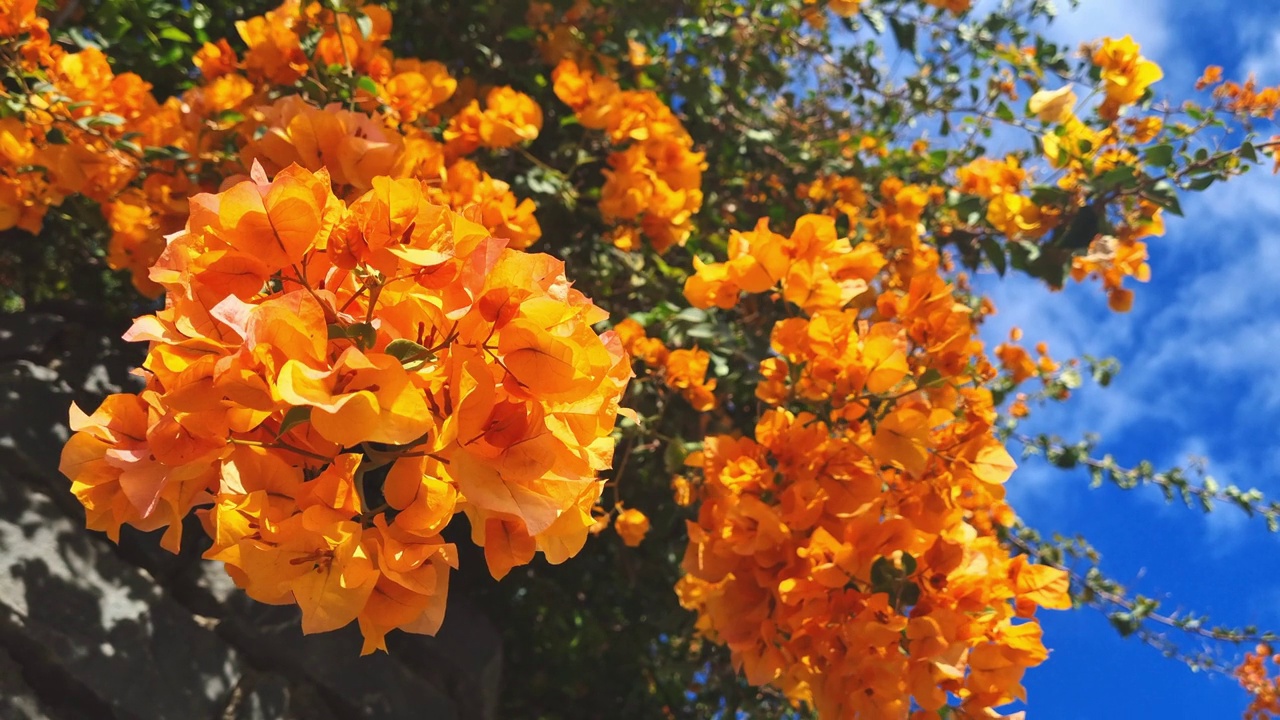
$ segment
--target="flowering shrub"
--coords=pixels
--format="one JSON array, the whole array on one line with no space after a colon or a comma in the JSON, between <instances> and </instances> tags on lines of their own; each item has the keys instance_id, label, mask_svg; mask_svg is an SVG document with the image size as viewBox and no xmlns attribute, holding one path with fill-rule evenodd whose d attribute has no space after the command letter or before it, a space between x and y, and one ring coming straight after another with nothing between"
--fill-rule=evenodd
<instances>
[{"instance_id":1,"label":"flowering shrub","mask_svg":"<svg viewBox=\"0 0 1280 720\"><path fill-rule=\"evenodd\" d=\"M649 683L642 706L658 717L680 696L691 714L725 713L729 697L768 713L858 718L993 717L1024 697L1023 674L1048 658L1036 612L1098 605L1122 632L1142 632L1148 619L1190 629L1104 577L1090 552L1025 528L1005 497L1017 464L1005 445L1036 406L1069 398L1086 366L1022 348L1019 331L989 350L978 334L995 307L973 287L972 272L1024 273L1053 287L1097 279L1113 311L1126 312L1151 272L1146 245L1180 209L1178 196L1239 173L1275 146L1250 135L1236 148L1196 152L1190 142L1217 124L1274 116L1280 93L1205 71L1206 104L1177 110L1152 102L1161 71L1129 37L1099 39L1071 61L1048 41L1026 44L1038 2L971 32L969 0L709 3L705 13L658 4L524 3L435 4L420 17L380 6L292 1L234 22L234 38L193 37L171 26L190 71L176 95L162 99L109 48L76 47L30 2L10 2L0 15L6 93L0 119L0 230L48 239L73 219L143 296L165 299L134 320L124 339L147 344L140 391L112 395L90 414L74 406L61 466L94 531L162 530L161 545L178 550L185 516L198 515L208 537L200 547L255 601L299 605L304 633L359 624L365 654L384 649L389 631L435 634L444 620L451 574L469 573L458 544L479 545L519 637L507 647L531 680L520 710L613 702L618 686L580 682L603 665ZM922 64L898 87L874 47L840 48L829 26L886 33ZM1115 464L1039 438L1022 444L1133 487ZM1275 696L1258 651L1238 672L1265 714ZM924 37L962 45L972 65L936 72ZM1027 140L1023 148L990 155L980 141L1001 123ZM962 103L971 102L963 142L947 140ZM1275 522L1280 512L1237 490L1245 506ZM939 118L938 136L919 133L904 118ZM1256 639L1224 630L1213 639Z\"/></svg>"}]
</instances>

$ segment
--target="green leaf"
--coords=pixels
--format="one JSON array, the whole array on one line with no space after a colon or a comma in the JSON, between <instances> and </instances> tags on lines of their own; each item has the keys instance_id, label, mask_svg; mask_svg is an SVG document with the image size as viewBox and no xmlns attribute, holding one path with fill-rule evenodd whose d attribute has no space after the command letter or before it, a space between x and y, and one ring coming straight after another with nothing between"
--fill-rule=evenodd
<instances>
[{"instance_id":1,"label":"green leaf","mask_svg":"<svg viewBox=\"0 0 1280 720\"><path fill-rule=\"evenodd\" d=\"M884 13L878 10L868 8L863 10L862 15L877 33L883 33L886 29Z\"/></svg>"},{"instance_id":2,"label":"green leaf","mask_svg":"<svg viewBox=\"0 0 1280 720\"><path fill-rule=\"evenodd\" d=\"M368 76L361 76L357 82L357 88L374 95L378 93L379 89L377 84L373 79Z\"/></svg>"},{"instance_id":3,"label":"green leaf","mask_svg":"<svg viewBox=\"0 0 1280 720\"><path fill-rule=\"evenodd\" d=\"M1171 143L1165 143L1147 149L1144 154L1144 160L1149 165L1162 168L1170 166L1172 164L1174 156L1174 149Z\"/></svg>"},{"instance_id":4,"label":"green leaf","mask_svg":"<svg viewBox=\"0 0 1280 720\"><path fill-rule=\"evenodd\" d=\"M875 560L872 566L870 575L872 591L890 593L894 590L897 582L902 576L901 572L891 560L885 557L880 557Z\"/></svg>"},{"instance_id":5,"label":"green leaf","mask_svg":"<svg viewBox=\"0 0 1280 720\"><path fill-rule=\"evenodd\" d=\"M1109 617L1111 623L1123 638L1136 633L1142 623L1130 613L1123 611L1113 612Z\"/></svg>"},{"instance_id":6,"label":"green leaf","mask_svg":"<svg viewBox=\"0 0 1280 720\"><path fill-rule=\"evenodd\" d=\"M367 39L372 35L373 29L373 20L367 15L361 14L356 17L356 23L362 37Z\"/></svg>"},{"instance_id":7,"label":"green leaf","mask_svg":"<svg viewBox=\"0 0 1280 720\"><path fill-rule=\"evenodd\" d=\"M430 350L417 342L402 338L391 341L385 348L385 352L399 360L406 370L413 371L418 369L428 362L435 360L437 356Z\"/></svg>"},{"instance_id":8,"label":"green leaf","mask_svg":"<svg viewBox=\"0 0 1280 720\"><path fill-rule=\"evenodd\" d=\"M693 324L704 323L710 318L706 311L696 308L690 307L683 309L674 315L673 320Z\"/></svg>"},{"instance_id":9,"label":"green leaf","mask_svg":"<svg viewBox=\"0 0 1280 720\"><path fill-rule=\"evenodd\" d=\"M1182 216L1183 212L1177 194L1177 188L1170 182L1163 180L1156 183L1145 195L1148 199L1175 215Z\"/></svg>"},{"instance_id":10,"label":"green leaf","mask_svg":"<svg viewBox=\"0 0 1280 720\"><path fill-rule=\"evenodd\" d=\"M285 434L294 427L305 422L310 422L312 408L309 406L296 406L289 409L284 415L277 435L277 439Z\"/></svg>"},{"instance_id":11,"label":"green leaf","mask_svg":"<svg viewBox=\"0 0 1280 720\"><path fill-rule=\"evenodd\" d=\"M371 349L376 343L376 331L370 323L355 323L350 325L332 324L328 326L328 340L345 339L350 340L356 344L361 351Z\"/></svg>"},{"instance_id":12,"label":"green leaf","mask_svg":"<svg viewBox=\"0 0 1280 720\"><path fill-rule=\"evenodd\" d=\"M118 127L124 125L125 119L121 116L111 113L103 113L103 114L92 116L85 118L81 121L86 127Z\"/></svg>"},{"instance_id":13,"label":"green leaf","mask_svg":"<svg viewBox=\"0 0 1280 720\"><path fill-rule=\"evenodd\" d=\"M171 146L157 147L149 146L144 148L143 158L148 161L159 160L184 160L189 159L190 155L185 151L175 146Z\"/></svg>"},{"instance_id":14,"label":"green leaf","mask_svg":"<svg viewBox=\"0 0 1280 720\"><path fill-rule=\"evenodd\" d=\"M526 26L517 26L512 28L505 33L505 37L510 40L521 42L531 41L537 36L537 32L533 28Z\"/></svg>"},{"instance_id":15,"label":"green leaf","mask_svg":"<svg viewBox=\"0 0 1280 720\"><path fill-rule=\"evenodd\" d=\"M1201 191L1207 188L1215 182L1218 178L1212 175L1207 175L1190 180L1187 184L1187 189L1193 191Z\"/></svg>"},{"instance_id":16,"label":"green leaf","mask_svg":"<svg viewBox=\"0 0 1280 720\"><path fill-rule=\"evenodd\" d=\"M1138 177L1134 167L1126 165L1119 165L1103 173L1098 178L1096 182L1100 189L1130 189L1137 186Z\"/></svg>"},{"instance_id":17,"label":"green leaf","mask_svg":"<svg viewBox=\"0 0 1280 720\"><path fill-rule=\"evenodd\" d=\"M1031 200L1036 204L1041 206L1052 205L1061 205L1064 201L1070 197L1070 193L1062 188L1044 185L1032 187Z\"/></svg>"},{"instance_id":18,"label":"green leaf","mask_svg":"<svg viewBox=\"0 0 1280 720\"><path fill-rule=\"evenodd\" d=\"M922 388L929 387L934 387L940 385L944 377L938 369L934 368L928 368L915 381L917 386Z\"/></svg>"},{"instance_id":19,"label":"green leaf","mask_svg":"<svg viewBox=\"0 0 1280 720\"><path fill-rule=\"evenodd\" d=\"M918 565L918 561L911 554L904 553L901 557L902 571L909 576L916 572Z\"/></svg>"},{"instance_id":20,"label":"green leaf","mask_svg":"<svg viewBox=\"0 0 1280 720\"><path fill-rule=\"evenodd\" d=\"M1088 205L1078 210L1065 231L1055 235L1053 241L1054 245L1074 251L1086 248L1090 245L1100 232L1102 220L1102 211L1093 205Z\"/></svg>"},{"instance_id":21,"label":"green leaf","mask_svg":"<svg viewBox=\"0 0 1280 720\"><path fill-rule=\"evenodd\" d=\"M166 26L159 31L158 36L161 38L171 40L182 43L192 43L193 41L190 35L175 27L171 26Z\"/></svg>"},{"instance_id":22,"label":"green leaf","mask_svg":"<svg viewBox=\"0 0 1280 720\"><path fill-rule=\"evenodd\" d=\"M992 236L988 235L981 238L981 246L987 259L1001 278L1006 274L1008 266L1007 258L1004 246Z\"/></svg>"},{"instance_id":23,"label":"green leaf","mask_svg":"<svg viewBox=\"0 0 1280 720\"><path fill-rule=\"evenodd\" d=\"M905 22L895 17L891 17L889 21L896 41L901 49L914 54L916 47L916 25L910 21Z\"/></svg>"},{"instance_id":24,"label":"green leaf","mask_svg":"<svg viewBox=\"0 0 1280 720\"><path fill-rule=\"evenodd\" d=\"M1075 368L1069 368L1061 373L1058 378L1062 385L1070 389L1075 389L1080 387L1082 383L1082 379L1080 371Z\"/></svg>"},{"instance_id":25,"label":"green leaf","mask_svg":"<svg viewBox=\"0 0 1280 720\"><path fill-rule=\"evenodd\" d=\"M921 596L921 590L917 583L911 582L907 582L902 585L897 597L897 605L899 609L917 604Z\"/></svg>"}]
</instances>

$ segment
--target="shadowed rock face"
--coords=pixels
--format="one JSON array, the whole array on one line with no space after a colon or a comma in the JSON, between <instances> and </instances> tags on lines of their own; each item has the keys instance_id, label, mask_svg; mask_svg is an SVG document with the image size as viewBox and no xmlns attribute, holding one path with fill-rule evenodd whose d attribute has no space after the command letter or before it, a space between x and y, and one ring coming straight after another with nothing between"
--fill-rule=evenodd
<instances>
[{"instance_id":1,"label":"shadowed rock face","mask_svg":"<svg viewBox=\"0 0 1280 720\"><path fill-rule=\"evenodd\" d=\"M119 546L83 527L83 513L57 468L61 447L68 436L67 410L73 400L90 413L107 393L137 390L141 381L128 373L143 349L117 340L125 327L100 317L87 305L67 305L0 318L0 718L210 720L470 719L495 717L501 666L500 636L493 624L454 592L439 639L397 634L389 638L391 653L359 657L360 637L354 625L334 633L302 636L297 608L254 604L235 588L218 564L199 559L208 541L194 521L188 526L182 552L174 556L158 548L158 537L124 530Z\"/></svg>"},{"instance_id":2,"label":"shadowed rock face","mask_svg":"<svg viewBox=\"0 0 1280 720\"><path fill-rule=\"evenodd\" d=\"M0 471L0 557L8 576L0 578L3 635L12 651L23 659L32 657L64 674L68 681L110 708L117 717L214 717L240 678L240 655L165 593L146 573L122 561L109 548L64 516L46 494L25 487L9 474Z\"/></svg>"}]
</instances>

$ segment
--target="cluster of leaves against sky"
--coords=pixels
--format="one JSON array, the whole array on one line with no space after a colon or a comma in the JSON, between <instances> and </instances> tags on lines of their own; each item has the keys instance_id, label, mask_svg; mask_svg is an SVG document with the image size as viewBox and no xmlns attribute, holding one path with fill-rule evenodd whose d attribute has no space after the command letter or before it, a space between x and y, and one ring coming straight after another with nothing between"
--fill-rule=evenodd
<instances>
[{"instance_id":1,"label":"cluster of leaves against sky","mask_svg":"<svg viewBox=\"0 0 1280 720\"><path fill-rule=\"evenodd\" d=\"M504 41L526 47L526 87L485 81L488 69L461 67L454 57L400 57L388 8L293 2L235 23L237 38L206 41L191 56L194 80L181 93L159 100L139 75L113 71L108 51L64 48L32 0L5 0L0 7L7 94L0 124L0 229L40 233L49 214L81 197L99 208L106 264L164 306L135 320L125 339L148 344L141 392L111 396L91 415L76 408L61 465L94 530L165 529L161 544L177 550L184 516L198 514L211 541L206 552L256 601L300 605L305 633L359 623L366 653L382 649L391 630L435 634L443 619L462 526L495 580L536 559L565 564L611 524L627 549L665 541L684 545L683 559L650 557L676 571L675 597L696 618L689 637L669 643L693 653L702 639L727 648L732 667L784 705L834 718L992 717L1024 696L1022 675L1048 657L1036 612L1097 601L1101 579L1072 575L1063 549L1024 532L1003 488L1016 467L1003 442L1036 399L1067 399L1080 369L1023 348L1016 334L989 354L977 331L993 306L972 292L966 270L1023 271L1054 285L1096 279L1121 313L1150 274L1146 249L1183 191L1235 175L1271 143L1192 151L1190 141L1223 121L1273 116L1280 93L1205 72L1210 105L1178 111L1151 102L1161 71L1128 36L1085 47L1076 67L1011 25L1012 44L981 40L998 69L970 85L972 134L960 148L804 122L798 104L747 102L739 109L775 123L750 139L769 145L788 132L808 132L808 162L768 171L776 148L742 176L726 179L747 147L721 149L707 118L689 110L698 98L659 90L683 50L674 36L616 36L618 14L606 5L533 3ZM968 0L933 0L885 11L872 3L803 1L776 7L769 18L817 51L777 63L820 87L867 80L866 67L833 58L829 22L891 24L896 41L923 65L961 72L949 50L916 48L919 34L950 38L970 11ZM1276 707L1263 646L1239 670L1261 717ZM992 158L974 141L998 122L1025 131L1035 148ZM925 112L958 98L908 83L905 95ZM745 44L742 7L708 7ZM862 87L892 109L899 91ZM1010 106L1028 88L1024 113Z\"/></svg>"}]
</instances>

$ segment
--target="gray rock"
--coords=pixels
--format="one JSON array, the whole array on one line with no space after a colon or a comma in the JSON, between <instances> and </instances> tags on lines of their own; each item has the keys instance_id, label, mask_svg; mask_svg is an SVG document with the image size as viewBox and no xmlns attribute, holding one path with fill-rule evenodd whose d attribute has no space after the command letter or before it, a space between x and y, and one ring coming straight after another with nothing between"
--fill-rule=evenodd
<instances>
[{"instance_id":1,"label":"gray rock","mask_svg":"<svg viewBox=\"0 0 1280 720\"><path fill-rule=\"evenodd\" d=\"M109 544L68 518L43 494L0 470L0 637L24 664L32 663L46 672L61 673L65 682L101 703L119 718L175 719L212 718L223 708L241 673L237 653L162 590L149 575L117 558Z\"/></svg>"},{"instance_id":2,"label":"gray rock","mask_svg":"<svg viewBox=\"0 0 1280 720\"><path fill-rule=\"evenodd\" d=\"M219 720L336 720L325 701L314 688L304 684L294 684L279 675L250 671L240 680Z\"/></svg>"},{"instance_id":3,"label":"gray rock","mask_svg":"<svg viewBox=\"0 0 1280 720\"><path fill-rule=\"evenodd\" d=\"M334 713L340 717L374 720L452 720L463 716L458 713L454 699L441 687L427 678L410 670L397 656L383 653L360 657L361 638L357 626L353 624L333 632L303 636L297 606L269 606L256 603L241 594L233 594L227 601L228 615L221 619L220 631L246 652L255 666L276 668L286 675L302 677L311 685L322 689Z\"/></svg>"},{"instance_id":4,"label":"gray rock","mask_svg":"<svg viewBox=\"0 0 1280 720\"><path fill-rule=\"evenodd\" d=\"M50 712L34 690L27 684L23 675L23 668L4 650L0 648L0 717L15 720L61 720L61 717Z\"/></svg>"},{"instance_id":5,"label":"gray rock","mask_svg":"<svg viewBox=\"0 0 1280 720\"><path fill-rule=\"evenodd\" d=\"M25 312L5 315L0 315L0 358L33 358L42 354L65 324L65 320L61 315L45 312Z\"/></svg>"}]
</instances>

